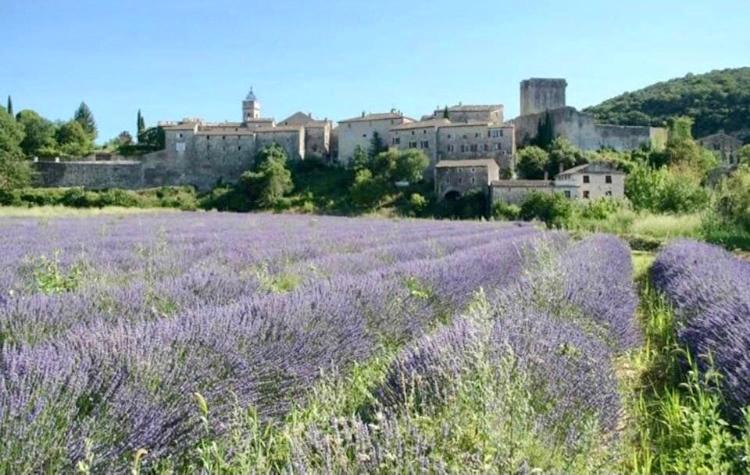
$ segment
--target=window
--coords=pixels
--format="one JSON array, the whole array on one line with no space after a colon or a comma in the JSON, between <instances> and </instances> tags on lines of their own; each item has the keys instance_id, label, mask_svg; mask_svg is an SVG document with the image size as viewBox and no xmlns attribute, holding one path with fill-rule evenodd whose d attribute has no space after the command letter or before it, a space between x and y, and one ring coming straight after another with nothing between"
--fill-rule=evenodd
<instances>
[{"instance_id":1,"label":"window","mask_svg":"<svg viewBox=\"0 0 750 475\"><path fill-rule=\"evenodd\" d=\"M605 194L605 196L611 197L612 195L612 191L606 191Z\"/></svg>"},{"instance_id":2,"label":"window","mask_svg":"<svg viewBox=\"0 0 750 475\"><path fill-rule=\"evenodd\" d=\"M453 146L455 145L449 144L447 147L448 152L454 152L455 147Z\"/></svg>"},{"instance_id":3,"label":"window","mask_svg":"<svg viewBox=\"0 0 750 475\"><path fill-rule=\"evenodd\" d=\"M477 144L472 144L470 147L471 152L475 152L479 149L478 148Z\"/></svg>"},{"instance_id":4,"label":"window","mask_svg":"<svg viewBox=\"0 0 750 475\"><path fill-rule=\"evenodd\" d=\"M351 123L348 123L347 126L348 129L351 129Z\"/></svg>"},{"instance_id":5,"label":"window","mask_svg":"<svg viewBox=\"0 0 750 475\"><path fill-rule=\"evenodd\" d=\"M367 138L367 134L366 133L362 135L364 137L362 138Z\"/></svg>"},{"instance_id":6,"label":"window","mask_svg":"<svg viewBox=\"0 0 750 475\"><path fill-rule=\"evenodd\" d=\"M426 134L427 132L427 131L425 128L423 131L423 134Z\"/></svg>"},{"instance_id":7,"label":"window","mask_svg":"<svg viewBox=\"0 0 750 475\"><path fill-rule=\"evenodd\" d=\"M183 134L181 133L179 133L177 134L178 138L183 138Z\"/></svg>"},{"instance_id":8,"label":"window","mask_svg":"<svg viewBox=\"0 0 750 475\"><path fill-rule=\"evenodd\" d=\"M587 189L586 191L583 191L583 198L585 199L589 199L590 193Z\"/></svg>"},{"instance_id":9,"label":"window","mask_svg":"<svg viewBox=\"0 0 750 475\"><path fill-rule=\"evenodd\" d=\"M472 177L471 180L471 184L475 184L475 177Z\"/></svg>"},{"instance_id":10,"label":"window","mask_svg":"<svg viewBox=\"0 0 750 475\"><path fill-rule=\"evenodd\" d=\"M489 151L490 149L490 145L485 143L484 146L484 151Z\"/></svg>"},{"instance_id":11,"label":"window","mask_svg":"<svg viewBox=\"0 0 750 475\"><path fill-rule=\"evenodd\" d=\"M242 147L240 146L238 146L238 151L241 151Z\"/></svg>"},{"instance_id":12,"label":"window","mask_svg":"<svg viewBox=\"0 0 750 475\"><path fill-rule=\"evenodd\" d=\"M475 134L475 138L478 138L480 135L477 131Z\"/></svg>"},{"instance_id":13,"label":"window","mask_svg":"<svg viewBox=\"0 0 750 475\"><path fill-rule=\"evenodd\" d=\"M584 175L583 178L583 183L587 183L586 184L590 183L590 179L589 175Z\"/></svg>"},{"instance_id":14,"label":"window","mask_svg":"<svg viewBox=\"0 0 750 475\"><path fill-rule=\"evenodd\" d=\"M460 176L457 181L458 184L462 184L462 179Z\"/></svg>"},{"instance_id":15,"label":"window","mask_svg":"<svg viewBox=\"0 0 750 475\"><path fill-rule=\"evenodd\" d=\"M413 129L411 132L411 135L415 135L415 131Z\"/></svg>"},{"instance_id":16,"label":"window","mask_svg":"<svg viewBox=\"0 0 750 475\"><path fill-rule=\"evenodd\" d=\"M447 138L450 139L451 139L451 134L447 134Z\"/></svg>"},{"instance_id":17,"label":"window","mask_svg":"<svg viewBox=\"0 0 750 475\"><path fill-rule=\"evenodd\" d=\"M471 173L475 173L475 169L473 166L471 169Z\"/></svg>"},{"instance_id":18,"label":"window","mask_svg":"<svg viewBox=\"0 0 750 475\"><path fill-rule=\"evenodd\" d=\"M610 184L612 183L612 176L608 175L606 175L605 178L605 183Z\"/></svg>"},{"instance_id":19,"label":"window","mask_svg":"<svg viewBox=\"0 0 750 475\"><path fill-rule=\"evenodd\" d=\"M466 151L466 147L463 143L460 147L460 151L461 153L465 153Z\"/></svg>"},{"instance_id":20,"label":"window","mask_svg":"<svg viewBox=\"0 0 750 475\"><path fill-rule=\"evenodd\" d=\"M400 138L398 137L393 137L392 142L393 145L398 145L400 142Z\"/></svg>"},{"instance_id":21,"label":"window","mask_svg":"<svg viewBox=\"0 0 750 475\"><path fill-rule=\"evenodd\" d=\"M208 136L207 135L206 140L210 140L210 138L212 137Z\"/></svg>"},{"instance_id":22,"label":"window","mask_svg":"<svg viewBox=\"0 0 750 475\"><path fill-rule=\"evenodd\" d=\"M420 147L424 149L428 149L429 147L429 141L421 141L420 143Z\"/></svg>"},{"instance_id":23,"label":"window","mask_svg":"<svg viewBox=\"0 0 750 475\"><path fill-rule=\"evenodd\" d=\"M569 190L565 190L567 191L564 191L564 195L566 198L570 198L571 196L571 192Z\"/></svg>"},{"instance_id":24,"label":"window","mask_svg":"<svg viewBox=\"0 0 750 475\"><path fill-rule=\"evenodd\" d=\"M411 142L409 142L408 147L411 148L417 148L417 142L415 141Z\"/></svg>"},{"instance_id":25,"label":"window","mask_svg":"<svg viewBox=\"0 0 750 475\"><path fill-rule=\"evenodd\" d=\"M496 144L495 145L495 149L497 150L501 150L501 145L502 144L498 143Z\"/></svg>"},{"instance_id":26,"label":"window","mask_svg":"<svg viewBox=\"0 0 750 475\"><path fill-rule=\"evenodd\" d=\"M226 136L222 136L222 140L226 140Z\"/></svg>"}]
</instances>

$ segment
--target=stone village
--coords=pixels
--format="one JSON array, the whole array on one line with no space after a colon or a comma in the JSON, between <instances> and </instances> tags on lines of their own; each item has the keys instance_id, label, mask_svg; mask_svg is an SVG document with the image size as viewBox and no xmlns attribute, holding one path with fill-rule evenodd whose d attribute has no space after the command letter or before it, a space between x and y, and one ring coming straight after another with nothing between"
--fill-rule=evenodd
<instances>
[{"instance_id":1,"label":"stone village","mask_svg":"<svg viewBox=\"0 0 750 475\"><path fill-rule=\"evenodd\" d=\"M457 198L472 190L479 190L491 199L518 203L529 191L558 192L572 199L593 199L606 196L624 198L624 174L608 164L594 163L563 170L552 179L524 180L514 178L516 148L530 144L535 139L543 122L554 131L554 135L563 137L582 150L614 149L619 151L633 149L649 144L660 148L667 140L667 131L662 128L643 126L623 126L596 123L593 116L566 105L566 81L562 79L531 78L520 83L520 116L505 121L503 105L457 105L437 109L417 120L406 116L396 109L383 113L366 113L334 123L327 119L315 119L311 113L298 112L279 122L261 115L261 105L252 88L242 102L242 122L208 123L196 118L187 118L177 122L159 122L165 133L165 148L133 159L102 157L72 162L47 161L35 163L41 185L50 187L123 188L133 189L173 185L191 185L200 190L208 190L220 182L232 182L252 166L256 152L268 145L277 144L283 148L290 160L301 160L314 156L331 163L347 165L358 146L367 149L376 133L387 146L400 150L419 149L430 159L425 176L433 181L436 195L441 199Z\"/></svg>"}]
</instances>

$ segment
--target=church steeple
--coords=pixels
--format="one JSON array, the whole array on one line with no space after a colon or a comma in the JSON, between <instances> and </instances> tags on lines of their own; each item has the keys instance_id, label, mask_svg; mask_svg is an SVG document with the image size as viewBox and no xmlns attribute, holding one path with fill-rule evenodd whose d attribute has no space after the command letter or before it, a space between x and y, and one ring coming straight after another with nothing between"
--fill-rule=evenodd
<instances>
[{"instance_id":1,"label":"church steeple","mask_svg":"<svg viewBox=\"0 0 750 475\"><path fill-rule=\"evenodd\" d=\"M251 120L260 118L260 104L256 96L253 91L253 88L251 87L243 103L243 123Z\"/></svg>"}]
</instances>

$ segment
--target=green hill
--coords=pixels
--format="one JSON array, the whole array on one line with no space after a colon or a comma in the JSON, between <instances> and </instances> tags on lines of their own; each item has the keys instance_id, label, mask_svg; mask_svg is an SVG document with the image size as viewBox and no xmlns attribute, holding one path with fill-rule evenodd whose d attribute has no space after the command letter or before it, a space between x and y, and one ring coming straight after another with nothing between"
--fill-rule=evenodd
<instances>
[{"instance_id":1,"label":"green hill","mask_svg":"<svg viewBox=\"0 0 750 475\"><path fill-rule=\"evenodd\" d=\"M747 131L750 127L750 67L718 70L703 74L689 74L684 77L657 83L634 92L628 92L586 109L587 112L593 113L600 122L625 125L661 125L671 117L682 115L691 116L695 121L693 132L694 136L701 137L723 129L727 132Z\"/></svg>"}]
</instances>

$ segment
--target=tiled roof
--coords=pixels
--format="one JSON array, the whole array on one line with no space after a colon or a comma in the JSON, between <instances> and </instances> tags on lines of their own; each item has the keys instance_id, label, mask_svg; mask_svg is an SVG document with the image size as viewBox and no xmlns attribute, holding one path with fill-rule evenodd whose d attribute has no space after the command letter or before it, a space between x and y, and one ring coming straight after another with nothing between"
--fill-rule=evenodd
<instances>
[{"instance_id":1,"label":"tiled roof","mask_svg":"<svg viewBox=\"0 0 750 475\"><path fill-rule=\"evenodd\" d=\"M433 119L415 122L411 122L398 125L391 128L391 130L404 130L424 128L433 127L440 127L451 124L449 120L444 118L438 119Z\"/></svg>"},{"instance_id":2,"label":"tiled roof","mask_svg":"<svg viewBox=\"0 0 750 475\"><path fill-rule=\"evenodd\" d=\"M612 164L605 162L593 162L591 163L583 164L563 171L556 176L564 176L579 173L589 173L593 174L597 173L616 174L625 174L625 172L619 170Z\"/></svg>"},{"instance_id":3,"label":"tiled roof","mask_svg":"<svg viewBox=\"0 0 750 475\"><path fill-rule=\"evenodd\" d=\"M448 107L448 111L465 112L471 112L494 111L499 109L503 109L503 104L495 104L493 105L457 105ZM441 110L440 108L435 111Z\"/></svg>"},{"instance_id":4,"label":"tiled roof","mask_svg":"<svg viewBox=\"0 0 750 475\"><path fill-rule=\"evenodd\" d=\"M439 162L434 166L437 168L456 168L461 167L494 166L498 166L494 159L465 159L463 160L443 160Z\"/></svg>"},{"instance_id":5,"label":"tiled roof","mask_svg":"<svg viewBox=\"0 0 750 475\"><path fill-rule=\"evenodd\" d=\"M399 113L390 112L388 113L381 113L365 114L364 116L356 117L339 121L339 123L354 122L365 121L398 119L413 120L406 117Z\"/></svg>"},{"instance_id":6,"label":"tiled roof","mask_svg":"<svg viewBox=\"0 0 750 475\"><path fill-rule=\"evenodd\" d=\"M263 133L284 132L300 132L303 130L303 126L277 126L275 127L259 127L252 129L257 133Z\"/></svg>"},{"instance_id":7,"label":"tiled roof","mask_svg":"<svg viewBox=\"0 0 750 475\"><path fill-rule=\"evenodd\" d=\"M499 187L514 187L531 188L552 187L554 182L547 180L498 180L496 181L492 181L491 185Z\"/></svg>"}]
</instances>

